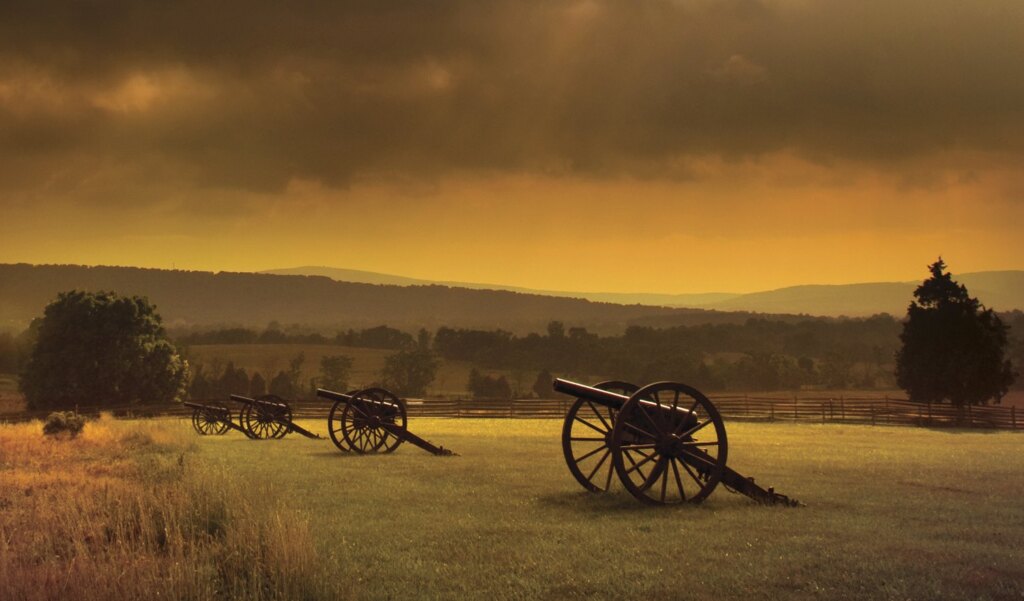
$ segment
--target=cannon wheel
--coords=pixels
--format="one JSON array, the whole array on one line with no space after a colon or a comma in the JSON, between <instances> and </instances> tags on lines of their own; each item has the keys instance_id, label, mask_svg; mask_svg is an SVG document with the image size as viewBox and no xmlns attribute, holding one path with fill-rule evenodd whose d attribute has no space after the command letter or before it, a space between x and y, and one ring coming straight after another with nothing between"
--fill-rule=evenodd
<instances>
[{"instance_id":1,"label":"cannon wheel","mask_svg":"<svg viewBox=\"0 0 1024 601\"><path fill-rule=\"evenodd\" d=\"M610 456L611 451L609 445L617 411L613 408L594 403L586 399L578 398L568 410L563 424L562 437L563 454L570 472L585 489L592 492L604 492L609 489L614 469ZM606 381L593 386L597 388L626 395L632 395L639 387L630 383L618 381Z\"/></svg>"},{"instance_id":2,"label":"cannon wheel","mask_svg":"<svg viewBox=\"0 0 1024 601\"><path fill-rule=\"evenodd\" d=\"M391 392L380 388L369 388L357 392L346 405L341 416L341 431L347 445L357 453L363 454L381 451L387 453L392 452L404 441L380 425L385 423L396 425L403 432L406 428L406 412L405 403Z\"/></svg>"},{"instance_id":3,"label":"cannon wheel","mask_svg":"<svg viewBox=\"0 0 1024 601\"><path fill-rule=\"evenodd\" d=\"M278 420L286 420L286 424L291 422L291 412L289 407L272 407L256 403L252 403L245 406L241 413L240 420L242 427L251 434L253 439L274 439L283 437L289 429ZM267 400L264 396L260 400Z\"/></svg>"},{"instance_id":4,"label":"cannon wheel","mask_svg":"<svg viewBox=\"0 0 1024 601\"><path fill-rule=\"evenodd\" d=\"M334 403L328 415L328 430L330 438L337 448L343 452L350 452L352 449L345 440L342 430L342 417L344 410L348 404L348 401L340 400ZM354 390L347 392L345 396L352 397L357 394L360 390Z\"/></svg>"},{"instance_id":5,"label":"cannon wheel","mask_svg":"<svg viewBox=\"0 0 1024 601\"><path fill-rule=\"evenodd\" d=\"M274 420L275 425L279 426L278 431L274 433L273 438L279 439L291 432L290 428L285 424L292 424L293 416L290 406L285 400L276 395L268 394L259 397L255 400L283 405L280 409L273 407L261 406L265 412L267 416Z\"/></svg>"},{"instance_id":6,"label":"cannon wheel","mask_svg":"<svg viewBox=\"0 0 1024 601\"><path fill-rule=\"evenodd\" d=\"M685 384L670 382L659 382L644 387L635 392L621 409L612 432L611 443L613 463L623 485L637 499L652 504L699 503L713 491L721 479L727 456L727 439L723 421L717 409L705 395ZM688 411L694 419L673 418L675 410Z\"/></svg>"},{"instance_id":7,"label":"cannon wheel","mask_svg":"<svg viewBox=\"0 0 1024 601\"><path fill-rule=\"evenodd\" d=\"M225 421L230 419L230 413L227 408L219 407L223 412L223 414L211 409L203 409L197 408L193 410L192 419L192 424L195 430L201 435L223 435L228 431L229 427Z\"/></svg>"}]
</instances>

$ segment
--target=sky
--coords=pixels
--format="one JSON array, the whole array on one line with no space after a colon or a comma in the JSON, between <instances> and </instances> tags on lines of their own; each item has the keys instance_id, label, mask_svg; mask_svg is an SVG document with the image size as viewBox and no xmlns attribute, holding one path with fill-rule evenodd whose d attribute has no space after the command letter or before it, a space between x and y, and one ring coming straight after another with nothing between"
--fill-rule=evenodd
<instances>
[{"instance_id":1,"label":"sky","mask_svg":"<svg viewBox=\"0 0 1024 601\"><path fill-rule=\"evenodd\" d=\"M0 4L0 262L102 264L187 269L244 271L321 264L429 279L485 282L557 290L672 293L763 290L798 284L919 280L939 254L954 273L1024 268L1019 232L1024 214L1024 7L1020 0L752 0L347 2L183 1L177 2L13 0Z\"/></svg>"}]
</instances>

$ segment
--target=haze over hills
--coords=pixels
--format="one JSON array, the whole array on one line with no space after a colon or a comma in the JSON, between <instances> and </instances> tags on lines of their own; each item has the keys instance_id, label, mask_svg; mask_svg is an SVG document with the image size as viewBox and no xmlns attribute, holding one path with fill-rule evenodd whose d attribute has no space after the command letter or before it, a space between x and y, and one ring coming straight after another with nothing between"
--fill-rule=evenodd
<instances>
[{"instance_id":1,"label":"haze over hills","mask_svg":"<svg viewBox=\"0 0 1024 601\"><path fill-rule=\"evenodd\" d=\"M405 286L344 282L318 276L186 271L99 266L0 264L0 328L23 329L62 290L112 290L121 294L147 296L157 307L167 325L180 327L227 326L265 327L271 320L286 324L302 324L328 333L341 328L371 327L384 324L408 330L444 326L489 329L501 328L518 334L544 331L549 320L562 320L567 327L581 326L600 334L619 333L630 325L665 326L711 323L744 323L752 313L620 304L497 290L475 290L437 285Z\"/></svg>"},{"instance_id":2,"label":"haze over hills","mask_svg":"<svg viewBox=\"0 0 1024 601\"><path fill-rule=\"evenodd\" d=\"M919 281L863 283L840 285L803 285L743 294L729 293L708 293L686 294L576 292L542 290L487 284L445 281L434 281L363 271L325 267L306 266L286 269L269 270L262 273L301 275L318 275L341 281L387 284L402 286L421 285L440 285L473 289L505 290L538 295L579 298L600 302L754 312L760 313L858 317L886 313L898 316L904 315ZM1024 270L954 274L955 279L966 286L971 295L980 299L987 306L1002 312L1024 308Z\"/></svg>"},{"instance_id":3,"label":"haze over hills","mask_svg":"<svg viewBox=\"0 0 1024 601\"><path fill-rule=\"evenodd\" d=\"M259 273L282 275L301 275L322 276L338 281L404 286L425 285L437 285L478 290L498 290L558 297L581 298L593 301L621 304L637 304L657 306L700 308L740 296L739 294L714 292L689 294L630 293L558 291L535 289L495 284L420 279L374 272L319 266L304 266L300 267L265 270Z\"/></svg>"}]
</instances>

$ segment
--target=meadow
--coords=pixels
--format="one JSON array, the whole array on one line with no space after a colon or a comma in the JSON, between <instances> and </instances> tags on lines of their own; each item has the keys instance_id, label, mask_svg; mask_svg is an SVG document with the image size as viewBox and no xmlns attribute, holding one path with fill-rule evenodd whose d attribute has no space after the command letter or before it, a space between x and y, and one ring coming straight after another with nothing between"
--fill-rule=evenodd
<instances>
[{"instance_id":1,"label":"meadow","mask_svg":"<svg viewBox=\"0 0 1024 601\"><path fill-rule=\"evenodd\" d=\"M460 454L436 458L406 444L389 456L342 455L328 442L289 437L282 441L249 441L237 434L198 438L181 419L148 422L99 422L77 441L42 440L37 425L0 426L0 598L22 598L25 590L61 591L61 599L90 598L83 582L97 582L106 599L132 598L143 587L155 596L185 598L424 599L813 599L1020 599L1024 594L1024 438L1014 433L857 426L730 422L730 466L806 503L804 508L762 507L720 488L700 507L650 508L620 490L598 496L583 492L568 473L561 456L558 420L413 419L411 430ZM302 425L322 433L325 423L310 420Z\"/></svg>"}]
</instances>

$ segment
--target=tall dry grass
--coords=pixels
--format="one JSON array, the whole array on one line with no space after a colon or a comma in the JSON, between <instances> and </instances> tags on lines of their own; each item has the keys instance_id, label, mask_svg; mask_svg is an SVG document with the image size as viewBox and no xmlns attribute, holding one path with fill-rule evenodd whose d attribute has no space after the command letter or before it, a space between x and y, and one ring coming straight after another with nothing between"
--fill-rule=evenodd
<instances>
[{"instance_id":1,"label":"tall dry grass","mask_svg":"<svg viewBox=\"0 0 1024 601\"><path fill-rule=\"evenodd\" d=\"M306 518L273 502L273 495L259 485L234 479L224 468L203 463L195 453L194 436L182 422L124 422L105 418L89 423L77 439L53 439L42 435L40 422L0 427L0 599L36 600L119 599L338 599L346 596L337 584L345 580L326 573L329 568L319 560Z\"/></svg>"}]
</instances>

